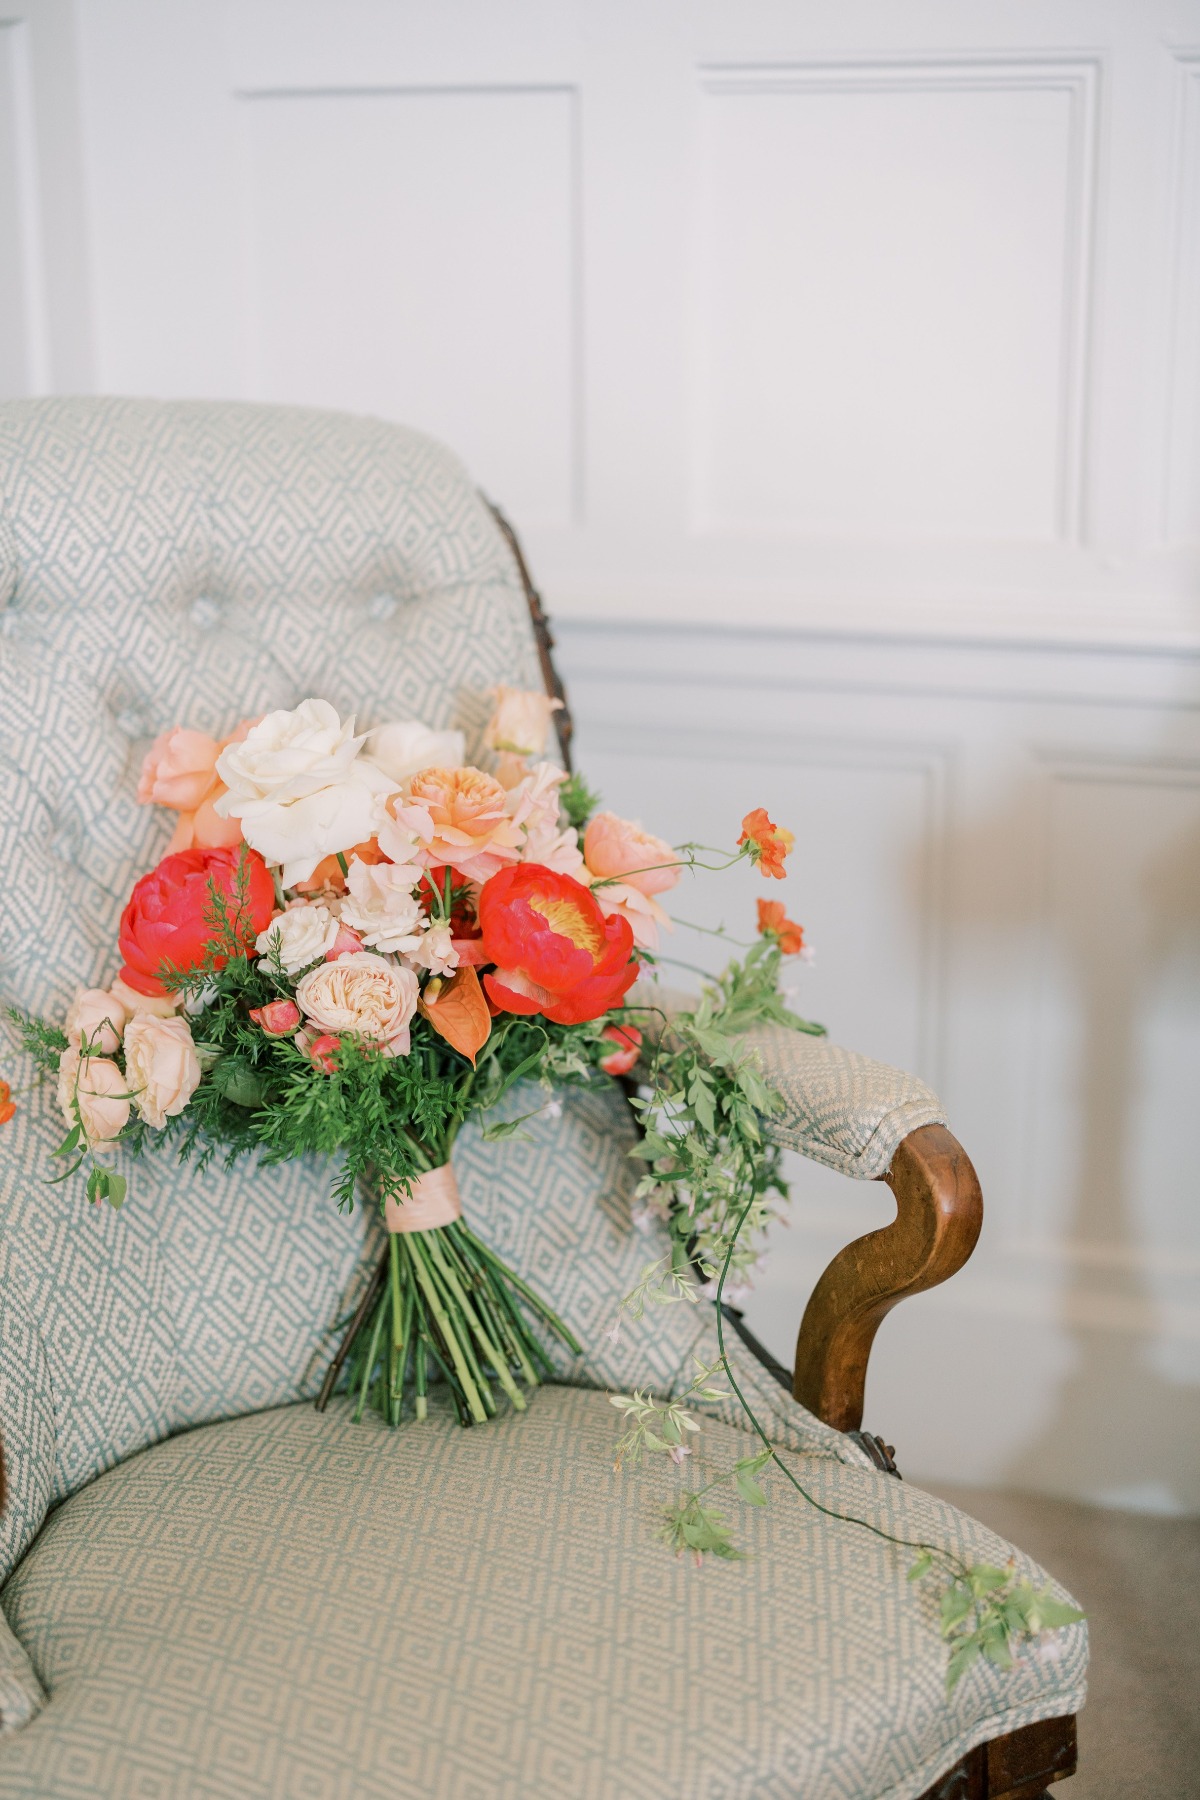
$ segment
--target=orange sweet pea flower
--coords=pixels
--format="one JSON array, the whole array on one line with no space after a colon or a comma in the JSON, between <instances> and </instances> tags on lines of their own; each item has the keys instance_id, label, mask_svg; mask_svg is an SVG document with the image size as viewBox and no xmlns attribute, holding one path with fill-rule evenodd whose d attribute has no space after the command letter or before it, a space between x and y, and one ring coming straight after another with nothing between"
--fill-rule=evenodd
<instances>
[{"instance_id":1,"label":"orange sweet pea flower","mask_svg":"<svg viewBox=\"0 0 1200 1800\"><path fill-rule=\"evenodd\" d=\"M781 951L788 955L800 953L805 945L803 928L786 917L784 903L758 898L757 903L758 930L760 934L775 938Z\"/></svg>"},{"instance_id":2,"label":"orange sweet pea flower","mask_svg":"<svg viewBox=\"0 0 1200 1800\"><path fill-rule=\"evenodd\" d=\"M742 833L738 840L738 847L748 844L751 860L758 865L764 876L784 879L785 873L783 862L794 846L794 835L784 828L776 826L770 819L765 809L760 807L747 814L742 822Z\"/></svg>"}]
</instances>

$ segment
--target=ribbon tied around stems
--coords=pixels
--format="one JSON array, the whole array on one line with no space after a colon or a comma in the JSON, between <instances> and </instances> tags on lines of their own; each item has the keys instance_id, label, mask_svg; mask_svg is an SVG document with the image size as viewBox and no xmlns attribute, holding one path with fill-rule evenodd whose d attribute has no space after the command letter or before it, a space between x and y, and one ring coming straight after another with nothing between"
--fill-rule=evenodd
<instances>
[{"instance_id":1,"label":"ribbon tied around stems","mask_svg":"<svg viewBox=\"0 0 1200 1800\"><path fill-rule=\"evenodd\" d=\"M406 1197L396 1198L390 1195L385 1200L385 1227L388 1233L397 1234L428 1231L446 1226L461 1218L462 1209L458 1186L452 1166L446 1163L419 1176L412 1183L410 1194Z\"/></svg>"}]
</instances>

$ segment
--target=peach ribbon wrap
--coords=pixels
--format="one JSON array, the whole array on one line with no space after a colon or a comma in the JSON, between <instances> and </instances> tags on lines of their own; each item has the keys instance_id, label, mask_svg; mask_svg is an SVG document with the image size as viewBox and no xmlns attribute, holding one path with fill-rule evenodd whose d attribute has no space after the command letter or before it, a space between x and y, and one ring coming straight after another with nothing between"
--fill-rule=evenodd
<instances>
[{"instance_id":1,"label":"peach ribbon wrap","mask_svg":"<svg viewBox=\"0 0 1200 1800\"><path fill-rule=\"evenodd\" d=\"M445 1226L461 1217L462 1209L458 1187L452 1166L445 1164L420 1176L413 1181L410 1196L398 1200L390 1196L385 1201L385 1227L388 1232L396 1234L434 1229Z\"/></svg>"}]
</instances>

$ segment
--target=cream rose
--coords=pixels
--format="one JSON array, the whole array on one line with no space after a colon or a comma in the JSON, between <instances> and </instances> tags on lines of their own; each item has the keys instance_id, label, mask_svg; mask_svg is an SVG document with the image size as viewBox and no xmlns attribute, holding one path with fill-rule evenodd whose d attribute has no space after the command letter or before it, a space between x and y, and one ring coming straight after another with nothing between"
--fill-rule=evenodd
<instances>
[{"instance_id":1,"label":"cream rose","mask_svg":"<svg viewBox=\"0 0 1200 1800\"><path fill-rule=\"evenodd\" d=\"M70 1045L78 1050L82 1042L110 1057L118 1048L128 1016L127 1008L107 990L88 988L79 990L67 1013L64 1029Z\"/></svg>"},{"instance_id":2,"label":"cream rose","mask_svg":"<svg viewBox=\"0 0 1200 1800\"><path fill-rule=\"evenodd\" d=\"M144 995L130 987L118 977L112 983L109 992L113 1001L123 1009L128 1018L145 1014L164 1018L174 1016L179 1008L180 1001L178 995Z\"/></svg>"},{"instance_id":3,"label":"cream rose","mask_svg":"<svg viewBox=\"0 0 1200 1800\"><path fill-rule=\"evenodd\" d=\"M425 768L436 766L451 768L462 766L465 759L464 734L459 730L434 730L416 721L402 721L378 727L366 734L366 745L363 755L378 767L397 787L410 776Z\"/></svg>"},{"instance_id":4,"label":"cream rose","mask_svg":"<svg viewBox=\"0 0 1200 1800\"><path fill-rule=\"evenodd\" d=\"M130 1107L128 1079L113 1061L97 1056L82 1057L77 1047L69 1047L60 1058L57 1081L57 1099L68 1125L73 1127L81 1122L89 1148L98 1158L103 1155L128 1122Z\"/></svg>"},{"instance_id":5,"label":"cream rose","mask_svg":"<svg viewBox=\"0 0 1200 1800\"><path fill-rule=\"evenodd\" d=\"M495 707L485 733L485 744L494 751L525 756L541 756L545 749L553 712L562 708L562 701L550 698L545 692L522 690L501 686L494 690Z\"/></svg>"},{"instance_id":6,"label":"cream rose","mask_svg":"<svg viewBox=\"0 0 1200 1800\"><path fill-rule=\"evenodd\" d=\"M417 945L423 919L422 909L412 889L422 872L416 865L398 866L392 863L369 864L356 860L349 865L346 879L348 892L341 906L341 920L360 936L364 943L384 953L402 953L413 950Z\"/></svg>"},{"instance_id":7,"label":"cream rose","mask_svg":"<svg viewBox=\"0 0 1200 1800\"><path fill-rule=\"evenodd\" d=\"M166 1019L144 1014L131 1020L126 1029L124 1042L127 1084L141 1118L154 1129L163 1129L168 1117L177 1115L183 1111L200 1082L201 1069L190 1029L185 1019L176 1017Z\"/></svg>"},{"instance_id":8,"label":"cream rose","mask_svg":"<svg viewBox=\"0 0 1200 1800\"><path fill-rule=\"evenodd\" d=\"M307 879L323 858L348 849L374 836L383 817L382 800L398 786L375 762L359 755L364 739L353 735L353 717L343 722L329 702L309 698L293 710L268 713L241 742L228 745L218 758L216 768L228 791L214 803L219 816L238 818L246 841L270 862L282 865L285 888Z\"/></svg>"},{"instance_id":9,"label":"cream rose","mask_svg":"<svg viewBox=\"0 0 1200 1800\"><path fill-rule=\"evenodd\" d=\"M376 1045L394 1048L399 1054L407 1051L408 1026L416 1010L420 990L415 973L371 951L357 951L312 970L298 982L294 998L309 1021L319 1032L331 1034L353 1033Z\"/></svg>"},{"instance_id":10,"label":"cream rose","mask_svg":"<svg viewBox=\"0 0 1200 1800\"><path fill-rule=\"evenodd\" d=\"M318 902L290 907L275 918L257 938L255 947L260 957L271 957L273 944L278 947L279 961L290 976L323 958L334 943L339 929L338 921L325 906Z\"/></svg>"}]
</instances>

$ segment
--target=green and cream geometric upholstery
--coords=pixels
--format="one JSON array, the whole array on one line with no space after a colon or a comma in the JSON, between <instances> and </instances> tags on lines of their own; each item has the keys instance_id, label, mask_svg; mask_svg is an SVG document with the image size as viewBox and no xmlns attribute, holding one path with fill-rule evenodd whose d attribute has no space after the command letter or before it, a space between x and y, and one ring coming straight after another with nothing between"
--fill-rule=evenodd
<instances>
[{"instance_id":1,"label":"green and cream geometric upholstery","mask_svg":"<svg viewBox=\"0 0 1200 1800\"><path fill-rule=\"evenodd\" d=\"M903 1554L856 1528L832 1526L772 1485L769 1507L739 1522L748 1561L698 1569L654 1541L662 1469L612 1470L612 1410L599 1392L559 1386L537 1393L527 1417L464 1431L440 1406L425 1428L390 1434L377 1420L355 1426L340 1401L323 1418L307 1407L286 1408L187 1433L129 1460L59 1509L7 1588L6 1604L53 1698L33 1724L0 1746L0 1786L7 1800L74 1800L82 1794L191 1800L428 1800L866 1800L917 1796L979 1738L1082 1701L1082 1634L1054 1641L1006 1675L978 1664L947 1705L935 1600L905 1583ZM882 1473L815 1458L803 1465L814 1496L887 1527L993 1561L1009 1547L953 1509ZM716 1459L744 1450L743 1435L719 1424L707 1433Z\"/></svg>"},{"instance_id":2,"label":"green and cream geometric upholstery","mask_svg":"<svg viewBox=\"0 0 1200 1800\"><path fill-rule=\"evenodd\" d=\"M455 1156L470 1222L563 1312L587 1348L578 1364L555 1351L561 1386L537 1393L528 1416L462 1432L444 1417L394 1433L309 1407L337 1333L379 1250L379 1225L368 1209L337 1215L320 1164L194 1172L159 1150L134 1165L123 1212L86 1206L80 1185L46 1186L47 1154L64 1129L47 1090L25 1095L0 1136L0 1417L11 1495L0 1521L0 1595L17 1636L0 1623L0 1791L6 1796L245 1796L688 1794L914 1794L969 1743L1078 1705L1086 1650L1081 1627L1008 1676L974 1671L947 1710L940 1696L941 1645L897 1564L882 1583L873 1539L829 1526L783 1495L744 1523L756 1560L713 1570L683 1569L652 1539L664 1470L611 1474L616 1415L600 1387L676 1389L715 1348L715 1315L707 1302L662 1309L611 1337L618 1301L661 1244L633 1226L630 1117L616 1089L511 1094L514 1113L550 1100L518 1139L494 1146L465 1131ZM510 553L457 461L419 434L375 421L271 407L54 399L0 406L0 837L7 896L0 922L0 1000L58 1015L75 987L111 978L118 916L132 882L161 855L172 821L133 800L146 743L176 721L219 733L240 717L321 693L366 724L400 716L463 726L473 749L496 682L539 684L526 607ZM792 1037L763 1046L790 1101L780 1137L855 1174L881 1173L903 1133L939 1114L933 1097L894 1072ZM798 1408L734 1341L737 1377L817 1492L974 1543L980 1528L872 1471L857 1447ZM709 1407L702 1445L746 1451L740 1413L727 1401ZM701 1726L685 1709L685 1669L703 1669L711 1690ZM708 1740L708 1773L670 1785Z\"/></svg>"}]
</instances>

